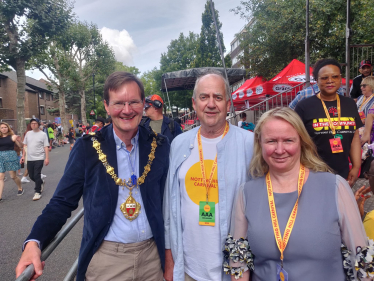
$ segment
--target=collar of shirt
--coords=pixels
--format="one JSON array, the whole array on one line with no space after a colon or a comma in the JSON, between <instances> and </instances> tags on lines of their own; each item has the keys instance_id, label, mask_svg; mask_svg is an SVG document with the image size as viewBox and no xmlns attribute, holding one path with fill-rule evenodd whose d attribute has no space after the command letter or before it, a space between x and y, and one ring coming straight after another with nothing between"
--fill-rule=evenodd
<instances>
[{"instance_id":1,"label":"collar of shirt","mask_svg":"<svg viewBox=\"0 0 374 281\"><path fill-rule=\"evenodd\" d=\"M124 149L125 151L130 153L134 150L135 146L138 142L139 136L139 131L138 129L136 136L131 139L132 149L130 152L126 149L126 144L118 137L113 128L114 141L115 139L116 146L116 150Z\"/></svg>"}]
</instances>

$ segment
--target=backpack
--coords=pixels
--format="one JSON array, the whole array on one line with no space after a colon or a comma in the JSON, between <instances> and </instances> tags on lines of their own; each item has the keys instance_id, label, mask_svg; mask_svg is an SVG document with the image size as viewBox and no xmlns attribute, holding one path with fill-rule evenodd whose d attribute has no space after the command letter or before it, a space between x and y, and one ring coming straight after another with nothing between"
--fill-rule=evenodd
<instances>
[{"instance_id":1,"label":"backpack","mask_svg":"<svg viewBox=\"0 0 374 281\"><path fill-rule=\"evenodd\" d=\"M62 134L61 127L61 126L57 128L58 133L57 134L57 135L61 135Z\"/></svg>"}]
</instances>

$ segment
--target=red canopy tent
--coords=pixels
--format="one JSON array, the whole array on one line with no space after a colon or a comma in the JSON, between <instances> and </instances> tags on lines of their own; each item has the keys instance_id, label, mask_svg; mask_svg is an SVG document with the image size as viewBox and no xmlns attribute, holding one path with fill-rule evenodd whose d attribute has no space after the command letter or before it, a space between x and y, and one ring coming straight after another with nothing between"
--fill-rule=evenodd
<instances>
[{"instance_id":1,"label":"red canopy tent","mask_svg":"<svg viewBox=\"0 0 374 281\"><path fill-rule=\"evenodd\" d=\"M251 104L259 102L263 100L267 97L286 91L305 82L305 64L301 62L296 59L294 59L277 75L269 81L259 85L252 89L256 94L248 98L248 100ZM310 76L310 82L315 84L315 82L312 76ZM299 91L304 87L300 85L300 89L295 90ZM314 70L310 67L310 74Z\"/></svg>"},{"instance_id":2,"label":"red canopy tent","mask_svg":"<svg viewBox=\"0 0 374 281\"><path fill-rule=\"evenodd\" d=\"M245 108L245 101L254 93L252 89L254 87L261 84L265 81L266 81L263 77L259 76L256 76L256 77L246 80L244 84L235 91L232 94L233 103L235 108L241 108L241 107Z\"/></svg>"}]
</instances>

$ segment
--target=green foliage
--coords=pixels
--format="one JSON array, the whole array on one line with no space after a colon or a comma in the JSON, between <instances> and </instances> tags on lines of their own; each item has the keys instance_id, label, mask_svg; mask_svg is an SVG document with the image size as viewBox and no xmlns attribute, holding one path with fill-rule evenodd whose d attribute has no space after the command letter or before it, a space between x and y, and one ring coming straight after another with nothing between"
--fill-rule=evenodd
<instances>
[{"instance_id":1,"label":"green foliage","mask_svg":"<svg viewBox=\"0 0 374 281\"><path fill-rule=\"evenodd\" d=\"M151 71L147 71L142 74L140 78L144 86L144 90L145 94L146 97L151 95L156 94L162 97L163 97L163 93L160 90L160 83L155 79L158 77L159 71L155 66Z\"/></svg>"},{"instance_id":2,"label":"green foliage","mask_svg":"<svg viewBox=\"0 0 374 281\"><path fill-rule=\"evenodd\" d=\"M133 66L127 66L125 65L121 62L116 61L115 66L115 71L123 71L131 73L136 76L137 76L141 73L139 69L137 67Z\"/></svg>"},{"instance_id":3,"label":"green foliage","mask_svg":"<svg viewBox=\"0 0 374 281\"><path fill-rule=\"evenodd\" d=\"M202 25L201 29L200 36L198 43L197 55L193 63L193 67L223 67L222 62L219 50L219 48L214 21L210 6L210 1L208 0L205 5L205 9L202 15ZM223 44L223 36L220 31L223 24L219 20L219 15L217 10L215 10L216 19L219 31L223 54L225 52L225 48Z\"/></svg>"},{"instance_id":4,"label":"green foliage","mask_svg":"<svg viewBox=\"0 0 374 281\"><path fill-rule=\"evenodd\" d=\"M239 36L242 41L241 46L243 50L249 50L246 58L242 57L241 64L250 65L251 76L261 75L267 78L273 77L293 59L304 60L305 20L305 13L306 5L305 0L289 0L285 1L271 0L250 0L241 2L240 6L232 11L251 22ZM345 62L345 37L346 5L345 1L310 0L310 18L309 29L311 62L315 62L317 59L329 57L334 58L341 62ZM373 9L372 2L368 0L352 1L351 15L352 21L352 28L355 32L351 44L374 42L373 30L374 24L372 20L373 16Z\"/></svg>"}]
</instances>

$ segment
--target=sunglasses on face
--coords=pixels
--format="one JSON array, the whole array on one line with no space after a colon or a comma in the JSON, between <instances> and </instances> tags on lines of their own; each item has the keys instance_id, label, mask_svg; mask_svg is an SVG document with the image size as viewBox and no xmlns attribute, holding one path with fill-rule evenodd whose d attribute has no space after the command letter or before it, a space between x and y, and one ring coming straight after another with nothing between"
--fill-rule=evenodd
<instances>
[{"instance_id":1,"label":"sunglasses on face","mask_svg":"<svg viewBox=\"0 0 374 281\"><path fill-rule=\"evenodd\" d=\"M365 88L366 88L367 84L361 84L360 87Z\"/></svg>"},{"instance_id":2,"label":"sunglasses on face","mask_svg":"<svg viewBox=\"0 0 374 281\"><path fill-rule=\"evenodd\" d=\"M374 177L374 174L368 172L364 172L364 176L367 178L372 177Z\"/></svg>"}]
</instances>

